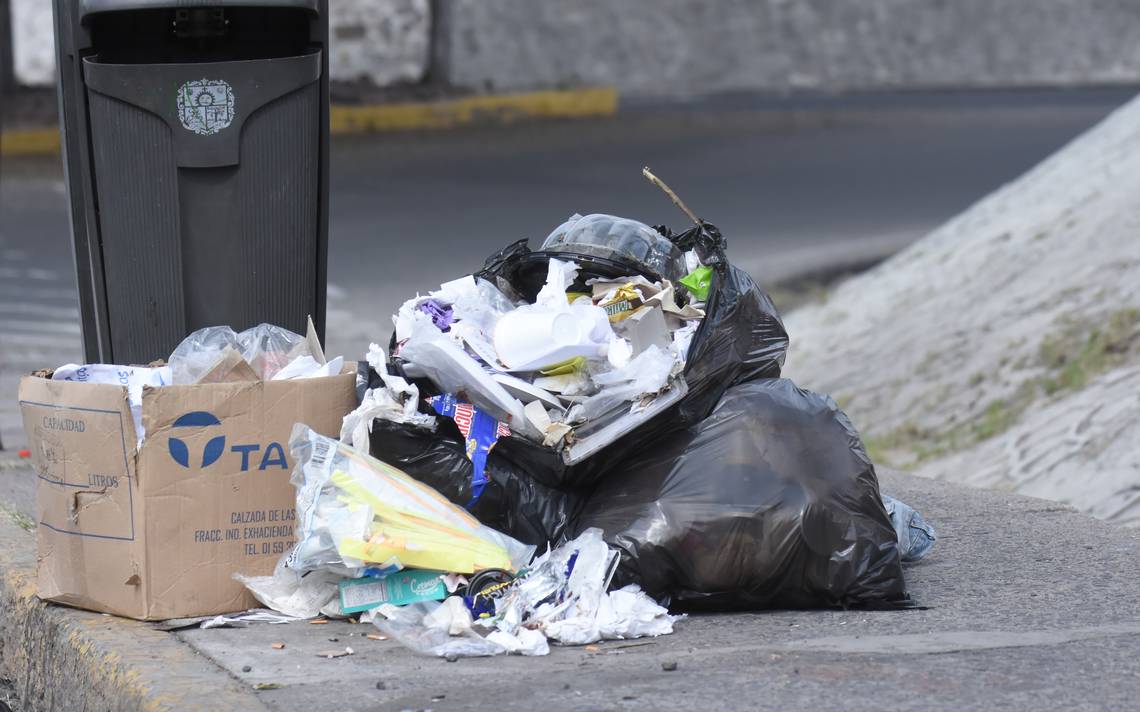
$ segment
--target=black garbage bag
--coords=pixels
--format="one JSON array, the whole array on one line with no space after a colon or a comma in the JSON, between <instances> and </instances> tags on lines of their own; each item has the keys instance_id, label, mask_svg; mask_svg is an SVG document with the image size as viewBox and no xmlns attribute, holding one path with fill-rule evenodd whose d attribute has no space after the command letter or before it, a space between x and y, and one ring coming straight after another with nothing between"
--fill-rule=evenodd
<instances>
[{"instance_id":1,"label":"black garbage bag","mask_svg":"<svg viewBox=\"0 0 1140 712\"><path fill-rule=\"evenodd\" d=\"M455 504L466 508L481 522L521 541L542 548L548 543L558 543L585 500L585 493L559 491L534 481L512 463L498 456L495 448L488 454L485 475L486 482L481 491L475 493L473 464L466 454L464 439L453 421L440 417L435 431L383 420L374 420L370 437L370 450L373 455L402 470L410 476L434 488Z\"/></svg>"},{"instance_id":2,"label":"black garbage bag","mask_svg":"<svg viewBox=\"0 0 1140 712\"><path fill-rule=\"evenodd\" d=\"M702 610L873 605L907 600L896 536L880 497L875 471L852 424L829 397L802 390L786 379L767 379L730 388L709 418L615 466L588 500L570 535L591 527L601 527L608 542L622 551L616 586L637 583L653 596L670 597L675 607Z\"/></svg>"},{"instance_id":3,"label":"black garbage bag","mask_svg":"<svg viewBox=\"0 0 1140 712\"><path fill-rule=\"evenodd\" d=\"M714 268L705 315L691 343L683 375L689 391L677 404L645 422L614 443L577 464L567 465L558 452L518 436L501 439L494 451L519 472L548 487L571 490L590 487L612 469L612 463L641 450L668 433L702 421L732 385L758 379L779 377L789 340L777 310L769 296L743 271L732 266L725 255L725 243L716 227L707 223L675 236L665 228L657 228L683 250L697 249L704 263ZM521 270L521 265L534 265L537 253L532 253L523 239L490 256L478 276L532 300L542 282L527 275L545 274L545 270ZM389 371L404 376L400 359L392 356ZM422 393L435 393L429 381L417 380ZM581 281L591 277L583 270Z\"/></svg>"}]
</instances>

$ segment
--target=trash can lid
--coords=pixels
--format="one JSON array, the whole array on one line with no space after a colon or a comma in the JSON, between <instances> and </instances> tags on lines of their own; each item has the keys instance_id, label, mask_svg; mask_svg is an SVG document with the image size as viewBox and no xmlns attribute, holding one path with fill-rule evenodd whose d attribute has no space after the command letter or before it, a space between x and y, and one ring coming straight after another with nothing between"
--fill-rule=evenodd
<instances>
[{"instance_id":1,"label":"trash can lid","mask_svg":"<svg viewBox=\"0 0 1140 712\"><path fill-rule=\"evenodd\" d=\"M653 228L635 220L603 214L575 215L554 230L541 245L539 251L554 256L564 253L568 259L588 260L596 257L607 263L619 264L628 269L628 274L641 274L654 279L666 279L675 282L686 274L683 253L673 242Z\"/></svg>"},{"instance_id":2,"label":"trash can lid","mask_svg":"<svg viewBox=\"0 0 1140 712\"><path fill-rule=\"evenodd\" d=\"M158 9L188 9L196 6L183 0L80 0L79 7L80 20L84 21L87 16L105 12ZM201 3L201 7L248 7L305 9L315 14L319 12L319 0L210 0L210 3Z\"/></svg>"},{"instance_id":3,"label":"trash can lid","mask_svg":"<svg viewBox=\"0 0 1140 712\"><path fill-rule=\"evenodd\" d=\"M686 274L684 254L672 241L650 226L635 220L603 214L574 215L551 233L537 250L518 257L507 268L506 278L519 293L531 300L544 283L550 258L577 262L584 272L578 276L580 281L591 277L614 278L641 275L653 281L667 279L675 283Z\"/></svg>"}]
</instances>

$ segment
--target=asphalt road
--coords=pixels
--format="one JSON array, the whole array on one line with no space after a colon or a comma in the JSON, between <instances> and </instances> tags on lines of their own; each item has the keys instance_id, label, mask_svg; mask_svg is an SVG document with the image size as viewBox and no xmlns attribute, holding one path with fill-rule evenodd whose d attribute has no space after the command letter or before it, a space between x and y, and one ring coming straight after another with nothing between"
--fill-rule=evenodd
<instances>
[{"instance_id":1,"label":"asphalt road","mask_svg":"<svg viewBox=\"0 0 1140 712\"><path fill-rule=\"evenodd\" d=\"M1134 89L899 95L813 99L726 98L690 104L635 106L610 119L339 139L333 143L329 288L329 351L356 358L371 340L387 343L391 313L403 299L477 267L486 255L521 236L539 240L573 212L608 212L683 228L685 219L639 173L648 164L703 217L719 225L728 238L731 258L769 284L812 272L866 264L900 248L1027 169L1129 98ZM8 446L24 441L13 406L18 374L81 357L65 194L58 160L4 161L0 184L0 436Z\"/></svg>"}]
</instances>

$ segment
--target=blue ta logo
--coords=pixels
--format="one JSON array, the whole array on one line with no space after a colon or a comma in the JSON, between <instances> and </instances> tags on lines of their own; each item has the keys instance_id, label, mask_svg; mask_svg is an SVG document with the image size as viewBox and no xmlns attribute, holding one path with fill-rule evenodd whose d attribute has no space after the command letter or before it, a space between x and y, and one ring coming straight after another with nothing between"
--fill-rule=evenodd
<instances>
[{"instance_id":1,"label":"blue ta logo","mask_svg":"<svg viewBox=\"0 0 1140 712\"><path fill-rule=\"evenodd\" d=\"M234 444L229 448L231 452L241 455L240 471L245 472L255 468L259 471L264 471L270 468L288 470L289 466L283 446L277 442L270 442L263 447L260 443ZM185 468L195 467L206 468L218 461L226 449L226 439L223 434L209 439L203 448L200 464L193 462L187 445L181 438L173 437L168 438L168 449L173 460ZM173 422L172 427L204 427L220 425L220 420L212 414L202 411L195 411L183 415ZM256 462L251 456L260 453L260 462Z\"/></svg>"},{"instance_id":2,"label":"blue ta logo","mask_svg":"<svg viewBox=\"0 0 1140 712\"><path fill-rule=\"evenodd\" d=\"M199 427L220 425L220 420L215 416L205 411L197 411L183 414L173 423L173 427ZM218 460L225 450L225 435L220 435L209 440L203 448L200 467L204 468L209 466ZM191 467L189 450L185 442L178 438L172 436L168 441L169 452L173 460L185 468Z\"/></svg>"}]
</instances>

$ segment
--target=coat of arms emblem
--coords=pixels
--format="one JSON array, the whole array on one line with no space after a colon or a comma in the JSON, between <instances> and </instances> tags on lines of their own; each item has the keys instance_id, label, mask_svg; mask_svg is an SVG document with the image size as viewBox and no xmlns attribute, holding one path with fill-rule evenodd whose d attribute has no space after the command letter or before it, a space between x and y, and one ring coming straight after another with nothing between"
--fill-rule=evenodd
<instances>
[{"instance_id":1,"label":"coat of arms emblem","mask_svg":"<svg viewBox=\"0 0 1140 712\"><path fill-rule=\"evenodd\" d=\"M185 82L178 91L177 104L180 120L185 128L201 135L212 135L229 126L234 116L234 94L229 84L224 81L203 79Z\"/></svg>"}]
</instances>

